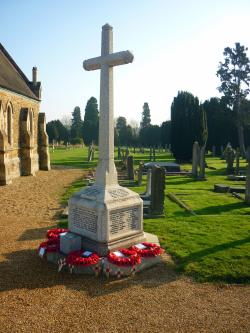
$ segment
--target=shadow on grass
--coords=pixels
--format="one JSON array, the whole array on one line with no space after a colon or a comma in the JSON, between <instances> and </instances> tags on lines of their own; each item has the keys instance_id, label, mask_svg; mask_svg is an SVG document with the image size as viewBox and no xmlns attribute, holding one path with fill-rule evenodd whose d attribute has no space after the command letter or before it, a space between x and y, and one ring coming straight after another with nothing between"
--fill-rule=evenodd
<instances>
[{"instance_id":1,"label":"shadow on grass","mask_svg":"<svg viewBox=\"0 0 250 333\"><path fill-rule=\"evenodd\" d=\"M220 251L225 251L225 250L234 248L245 244L250 243L250 236L246 237L246 238L230 242L217 245L214 246L203 250L192 253L189 255L181 259L178 264L179 268L180 271L184 271L186 266L195 262L197 262L201 261L207 256L211 255ZM222 280L233 283L245 283L250 281L250 276L243 276L237 277L237 278L229 274L221 276L212 275L210 278L206 278L207 282L208 280L213 281Z\"/></svg>"},{"instance_id":2,"label":"shadow on grass","mask_svg":"<svg viewBox=\"0 0 250 333\"><path fill-rule=\"evenodd\" d=\"M216 205L194 210L196 214L201 215L219 214L232 211L232 210L246 208L246 206L244 202L236 202L234 203L227 204L221 205Z\"/></svg>"},{"instance_id":3,"label":"shadow on grass","mask_svg":"<svg viewBox=\"0 0 250 333\"><path fill-rule=\"evenodd\" d=\"M167 177L167 185L169 186L174 185L187 184L192 183L196 183L197 185L198 181L193 178L191 178L187 176L187 178L185 179L175 180L171 180L171 178L169 177Z\"/></svg>"},{"instance_id":4,"label":"shadow on grass","mask_svg":"<svg viewBox=\"0 0 250 333\"><path fill-rule=\"evenodd\" d=\"M27 250L17 251L7 254L4 261L0 262L0 292L4 291L27 288L28 290L48 288L50 287L64 285L66 288L81 292L86 292L91 297L96 297L109 294L133 287L135 285L140 285L144 288L154 288L162 284L166 284L179 279L180 275L175 270L175 266L172 262L164 260L159 264L134 276L119 280L115 279L107 279L101 275L98 279L94 276L75 275L70 273L67 268L59 273L57 271L57 266L49 263L44 259L40 258L36 250Z\"/></svg>"}]
</instances>

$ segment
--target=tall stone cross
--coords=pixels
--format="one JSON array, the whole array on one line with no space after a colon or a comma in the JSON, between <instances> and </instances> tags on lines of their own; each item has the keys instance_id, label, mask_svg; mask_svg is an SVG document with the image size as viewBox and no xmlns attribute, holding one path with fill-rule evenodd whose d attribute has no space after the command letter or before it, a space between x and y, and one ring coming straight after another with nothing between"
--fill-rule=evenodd
<instances>
[{"instance_id":1,"label":"tall stone cross","mask_svg":"<svg viewBox=\"0 0 250 333\"><path fill-rule=\"evenodd\" d=\"M95 183L96 185L105 186L118 184L116 168L114 162L114 134L113 99L113 67L116 66L131 63L133 60L133 54L129 51L125 51L113 53L113 29L109 24L105 24L102 28L101 57L99 57L88 59L83 62L83 68L88 71L100 69L101 70L100 85L100 106L99 129L99 161L96 172Z\"/></svg>"}]
</instances>

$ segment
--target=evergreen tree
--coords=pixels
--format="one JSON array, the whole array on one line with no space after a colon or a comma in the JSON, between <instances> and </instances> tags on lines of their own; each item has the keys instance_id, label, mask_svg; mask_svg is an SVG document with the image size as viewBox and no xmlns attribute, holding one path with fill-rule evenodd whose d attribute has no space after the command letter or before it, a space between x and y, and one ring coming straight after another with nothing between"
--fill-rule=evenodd
<instances>
[{"instance_id":1,"label":"evergreen tree","mask_svg":"<svg viewBox=\"0 0 250 333\"><path fill-rule=\"evenodd\" d=\"M74 109L73 113L72 111L72 117L71 134L71 139L75 139L80 140L82 137L82 129L83 123L81 117L81 113L80 108L81 107L77 106Z\"/></svg>"},{"instance_id":2,"label":"evergreen tree","mask_svg":"<svg viewBox=\"0 0 250 333\"><path fill-rule=\"evenodd\" d=\"M183 161L189 161L192 156L192 147L194 141L198 141L203 146L206 141L207 136L206 121L205 114L203 108L200 106L198 98L187 92L178 92L177 98L175 97L171 107L171 146L174 157L178 160Z\"/></svg>"},{"instance_id":3,"label":"evergreen tree","mask_svg":"<svg viewBox=\"0 0 250 333\"><path fill-rule=\"evenodd\" d=\"M127 143L127 122L125 117L118 117L116 123L116 129L118 136L118 144L121 145L126 145Z\"/></svg>"},{"instance_id":4,"label":"evergreen tree","mask_svg":"<svg viewBox=\"0 0 250 333\"><path fill-rule=\"evenodd\" d=\"M171 121L166 121L161 124L161 143L163 147L167 144L170 144L171 140Z\"/></svg>"},{"instance_id":5,"label":"evergreen tree","mask_svg":"<svg viewBox=\"0 0 250 333\"><path fill-rule=\"evenodd\" d=\"M207 118L208 133L209 133L207 144L207 148L211 151L214 145L217 149L217 154L220 154L220 146L226 147L227 143L230 142L234 148L238 146L237 132L234 119L233 112L224 102L224 99L220 99L213 96L210 100L206 100L203 104L203 108L205 109Z\"/></svg>"},{"instance_id":6,"label":"evergreen tree","mask_svg":"<svg viewBox=\"0 0 250 333\"><path fill-rule=\"evenodd\" d=\"M98 137L99 117L98 106L97 101L95 97L91 97L88 101L86 106L85 111L83 126L83 136L85 144L89 145L93 142L97 144L98 144Z\"/></svg>"},{"instance_id":7,"label":"evergreen tree","mask_svg":"<svg viewBox=\"0 0 250 333\"><path fill-rule=\"evenodd\" d=\"M143 128L150 126L151 122L151 120L150 111L148 103L144 103L143 108L142 116L142 120L140 124L140 127Z\"/></svg>"},{"instance_id":8,"label":"evergreen tree","mask_svg":"<svg viewBox=\"0 0 250 333\"><path fill-rule=\"evenodd\" d=\"M140 129L139 140L140 138L140 144L145 147L154 146L156 147L160 145L161 141L161 128L157 125L151 125Z\"/></svg>"},{"instance_id":9,"label":"evergreen tree","mask_svg":"<svg viewBox=\"0 0 250 333\"><path fill-rule=\"evenodd\" d=\"M244 131L244 123L241 110L242 102L246 98L250 91L249 87L250 79L250 62L247 56L246 52L248 49L238 43L235 43L235 48L225 47L223 54L225 58L224 63L220 62L218 72L217 70L217 75L220 79L221 83L220 87L218 89L224 96L227 103L232 109L234 113L237 126L239 146L242 155L245 156Z\"/></svg>"},{"instance_id":10,"label":"evergreen tree","mask_svg":"<svg viewBox=\"0 0 250 333\"><path fill-rule=\"evenodd\" d=\"M69 140L69 132L61 122L60 120L54 120L49 122L48 122L46 126L46 130L49 137L49 142L53 143L53 140L61 142L61 141L66 142Z\"/></svg>"}]
</instances>

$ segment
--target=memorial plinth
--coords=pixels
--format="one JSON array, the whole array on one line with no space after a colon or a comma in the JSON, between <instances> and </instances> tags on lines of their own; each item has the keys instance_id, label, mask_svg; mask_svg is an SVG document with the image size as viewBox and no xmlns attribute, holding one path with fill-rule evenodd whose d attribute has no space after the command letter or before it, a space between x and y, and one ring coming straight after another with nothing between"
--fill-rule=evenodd
<instances>
[{"instance_id":1,"label":"memorial plinth","mask_svg":"<svg viewBox=\"0 0 250 333\"><path fill-rule=\"evenodd\" d=\"M102 186L94 185L84 189L72 196L69 202L69 230L82 236L83 247L95 251L100 255L105 255L110 251L123 247L126 247L146 240L143 231L143 204L138 194L128 189L118 185L114 186Z\"/></svg>"}]
</instances>

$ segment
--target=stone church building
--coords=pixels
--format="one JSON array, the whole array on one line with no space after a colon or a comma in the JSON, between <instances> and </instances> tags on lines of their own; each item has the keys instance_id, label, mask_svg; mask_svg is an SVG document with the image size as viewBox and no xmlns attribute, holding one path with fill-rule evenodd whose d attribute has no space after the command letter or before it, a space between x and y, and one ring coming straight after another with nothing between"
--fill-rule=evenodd
<instances>
[{"instance_id":1,"label":"stone church building","mask_svg":"<svg viewBox=\"0 0 250 333\"><path fill-rule=\"evenodd\" d=\"M22 176L34 175L37 170L50 170L50 162L48 146L48 137L46 133L46 128L45 113L39 113L41 98L41 83L37 81L37 67L33 68L32 82L28 79L5 49L0 42L0 185L5 185L11 183L12 179Z\"/></svg>"}]
</instances>

